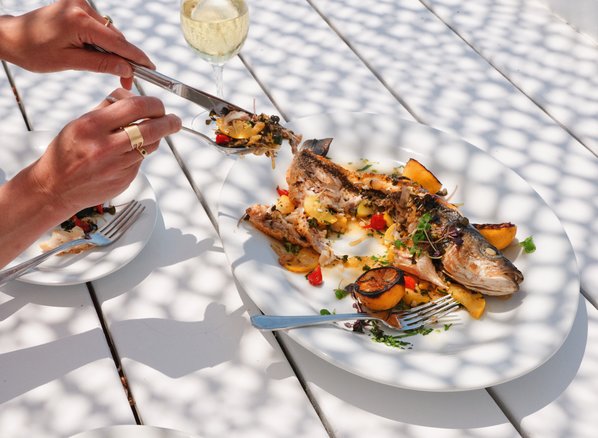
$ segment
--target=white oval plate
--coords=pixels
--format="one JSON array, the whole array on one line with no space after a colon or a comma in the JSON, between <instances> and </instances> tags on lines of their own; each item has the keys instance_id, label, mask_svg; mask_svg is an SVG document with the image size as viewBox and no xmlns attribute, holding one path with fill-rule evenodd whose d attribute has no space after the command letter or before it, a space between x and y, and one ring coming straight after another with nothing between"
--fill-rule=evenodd
<instances>
[{"instance_id":1,"label":"white oval plate","mask_svg":"<svg viewBox=\"0 0 598 438\"><path fill-rule=\"evenodd\" d=\"M182 432L164 428L145 425L116 425L82 432L71 437L72 438L194 438L192 437L198 438L198 436L189 434Z\"/></svg>"},{"instance_id":2,"label":"white oval plate","mask_svg":"<svg viewBox=\"0 0 598 438\"><path fill-rule=\"evenodd\" d=\"M532 235L538 249L534 254L520 254L517 245L505 252L525 275L520 291L509 300L488 298L486 314L477 322L462 311L462 323L445 331L409 338L413 345L412 350L400 350L375 343L368 337L333 326L289 330L288 335L314 353L340 368L381 383L414 390L437 391L454 391L478 389L502 383L528 373L548 360L562 344L570 330L576 313L580 288L578 271L572 247L557 217L541 198L520 176L473 145L426 126L389 116L357 113L337 113L308 117L289 124L290 128L304 135L304 139L334 137L329 156L337 163L344 164L365 158L387 169L405 162L411 157L416 158L432 171L449 191L457 190L451 201L464 203L462 210L472 222L485 223L512 222L517 224L519 239ZM246 223L237 224L246 208L255 203L272 204L276 198L276 185L286 187L285 174L291 158L288 150L282 149L273 172L268 158L251 156L237 161L231 170L223 187L219 209L220 234L235 276L251 298L265 314L314 314L325 308L339 313L351 310L351 299L337 300L333 292L341 279L325 275L325 284L312 288L302 275L289 273L281 268L267 238Z\"/></svg>"},{"instance_id":3,"label":"white oval plate","mask_svg":"<svg viewBox=\"0 0 598 438\"><path fill-rule=\"evenodd\" d=\"M107 247L97 248L78 254L52 257L40 265L34 270L17 279L27 283L53 286L78 284L99 279L123 267L137 256L145 246L151 236L157 220L157 206L155 194L147 178L141 172L122 194L110 201L114 205L118 206L136 198L146 209L140 217L118 241ZM10 178L20 170L38 157L55 135L49 132L36 132L20 135L16 135L4 140L9 147L0 153L2 170L6 179ZM7 266L12 266L40 254L39 243L50 238L51 229ZM105 215L109 221L111 215Z\"/></svg>"}]
</instances>

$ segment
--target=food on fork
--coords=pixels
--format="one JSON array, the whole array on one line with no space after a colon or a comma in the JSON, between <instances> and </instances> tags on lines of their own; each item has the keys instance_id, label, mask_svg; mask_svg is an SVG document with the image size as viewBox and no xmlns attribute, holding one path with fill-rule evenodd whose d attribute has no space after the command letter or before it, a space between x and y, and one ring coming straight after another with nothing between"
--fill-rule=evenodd
<instances>
[{"instance_id":1,"label":"food on fork","mask_svg":"<svg viewBox=\"0 0 598 438\"><path fill-rule=\"evenodd\" d=\"M44 252L49 251L64 243L85 237L86 234L92 233L98 229L98 222L107 214L114 215L116 210L114 206L99 204L98 205L86 208L78 212L73 216L60 224L60 226L53 230L50 239L40 243L40 249ZM83 245L76 246L66 251L61 252L57 255L73 254L77 254L89 249L92 245Z\"/></svg>"},{"instance_id":2,"label":"food on fork","mask_svg":"<svg viewBox=\"0 0 598 438\"><path fill-rule=\"evenodd\" d=\"M368 166L358 170L352 170L304 148L295 154L286 174L288 190L279 189L279 199L272 205L253 205L247 208L245 217L254 227L277 241L277 253L282 266L287 267L293 258L281 252L280 247L295 255L308 250L319 255L317 269L327 268L360 269L367 272L356 281L374 284L378 274L390 274L394 268L402 273L404 284L397 283L396 294L383 295L385 299L377 301L367 294L357 293L354 284L344 290L371 310L379 310L386 306L407 308L424 303L443 295L450 294L465 307L473 318L480 319L485 309L485 296L510 295L518 291L524 275L500 252L514 239L513 228L504 226L506 236L501 235L499 248L491 243L497 239L492 235L488 241L446 197L446 191L436 177L418 161L410 159L404 167L387 174L366 171ZM361 257L334 253L333 241L353 229L361 229L364 239L377 239L384 249L384 253ZM291 263L293 272L305 272Z\"/></svg>"},{"instance_id":3,"label":"food on fork","mask_svg":"<svg viewBox=\"0 0 598 438\"><path fill-rule=\"evenodd\" d=\"M221 146L233 148L252 148L252 152L257 155L265 155L273 159L284 140L288 140L294 154L301 140L301 136L280 125L280 117L273 115L259 114L251 114L243 111L233 110L221 115L211 113L207 123L214 122L216 126L215 141Z\"/></svg>"}]
</instances>

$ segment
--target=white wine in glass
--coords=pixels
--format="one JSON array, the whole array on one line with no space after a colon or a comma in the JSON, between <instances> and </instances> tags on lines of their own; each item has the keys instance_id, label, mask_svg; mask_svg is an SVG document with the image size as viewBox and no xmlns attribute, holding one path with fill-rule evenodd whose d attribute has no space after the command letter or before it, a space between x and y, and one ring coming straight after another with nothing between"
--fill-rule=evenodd
<instances>
[{"instance_id":1,"label":"white wine in glass","mask_svg":"<svg viewBox=\"0 0 598 438\"><path fill-rule=\"evenodd\" d=\"M223 97L222 71L224 63L237 54L240 50L247 36L249 25L249 15L248 8L244 0L181 0L181 25L184 36L189 45L197 51L200 57L212 64L216 79L217 96Z\"/></svg>"}]
</instances>

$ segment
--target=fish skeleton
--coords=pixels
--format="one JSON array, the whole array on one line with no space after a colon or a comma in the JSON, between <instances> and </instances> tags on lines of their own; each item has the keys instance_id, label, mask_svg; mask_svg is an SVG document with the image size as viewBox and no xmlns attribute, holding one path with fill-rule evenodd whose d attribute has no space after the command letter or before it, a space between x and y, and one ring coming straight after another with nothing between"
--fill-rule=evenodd
<instances>
[{"instance_id":1,"label":"fish skeleton","mask_svg":"<svg viewBox=\"0 0 598 438\"><path fill-rule=\"evenodd\" d=\"M385 212L391 217L394 224L392 232L392 264L444 289L448 288L448 283L454 281L473 291L488 295L507 295L518 291L524 276L503 254L486 240L452 204L448 203L444 197L429 192L407 178L399 176L351 171L305 148L296 153L286 175L290 199L296 207L291 213L286 215L267 205L253 205L246 210L246 217L257 229L278 240L284 240L303 247L311 247L320 254L320 264L324 266L337 260L328 240L326 227L314 225L304 211L304 202L307 196L317 196L320 207L330 213L355 217L359 205L365 201L377 212Z\"/></svg>"}]
</instances>

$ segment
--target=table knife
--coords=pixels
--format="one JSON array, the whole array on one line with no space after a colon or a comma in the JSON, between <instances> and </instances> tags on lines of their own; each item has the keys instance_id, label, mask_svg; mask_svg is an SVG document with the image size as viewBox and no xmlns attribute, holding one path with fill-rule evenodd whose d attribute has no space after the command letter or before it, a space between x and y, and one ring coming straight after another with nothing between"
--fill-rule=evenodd
<instances>
[{"instance_id":1,"label":"table knife","mask_svg":"<svg viewBox=\"0 0 598 438\"><path fill-rule=\"evenodd\" d=\"M123 57L131 65L135 76L160 87L170 92L201 106L203 108L214 112L219 115L223 115L232 110L242 111L251 114L252 112L244 109L236 105L169 77L161 73L138 64ZM121 56L95 45L87 44L89 48L103 53L115 55L120 57Z\"/></svg>"}]
</instances>

